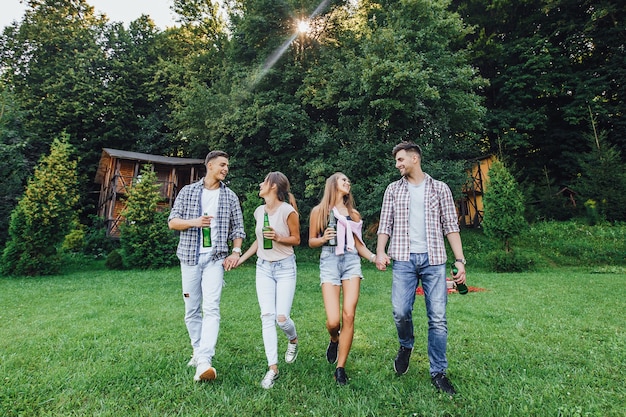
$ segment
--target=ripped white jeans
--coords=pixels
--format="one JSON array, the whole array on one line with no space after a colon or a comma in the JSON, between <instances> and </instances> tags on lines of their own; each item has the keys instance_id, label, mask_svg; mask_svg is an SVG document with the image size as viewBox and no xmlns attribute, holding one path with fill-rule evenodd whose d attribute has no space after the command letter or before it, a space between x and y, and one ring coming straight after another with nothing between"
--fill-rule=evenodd
<instances>
[{"instance_id":1,"label":"ripped white jeans","mask_svg":"<svg viewBox=\"0 0 626 417\"><path fill-rule=\"evenodd\" d=\"M269 365L274 365L278 363L278 341L276 325L283 331L289 341L297 338L295 323L290 317L291 308L295 292L297 271L295 254L282 260L273 262L257 259L256 268L256 287L258 300L261 312L262 332L266 357Z\"/></svg>"}]
</instances>

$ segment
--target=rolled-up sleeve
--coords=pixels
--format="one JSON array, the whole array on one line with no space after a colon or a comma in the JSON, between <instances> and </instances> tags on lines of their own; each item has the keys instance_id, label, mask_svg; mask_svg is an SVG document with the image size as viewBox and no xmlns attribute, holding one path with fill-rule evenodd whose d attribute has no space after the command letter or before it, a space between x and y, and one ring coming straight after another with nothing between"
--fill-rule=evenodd
<instances>
[{"instance_id":1,"label":"rolled-up sleeve","mask_svg":"<svg viewBox=\"0 0 626 417\"><path fill-rule=\"evenodd\" d=\"M384 194L379 223L377 234L384 234L392 236L393 230L394 206L393 202L394 198L392 188L393 184L388 185Z\"/></svg>"}]
</instances>

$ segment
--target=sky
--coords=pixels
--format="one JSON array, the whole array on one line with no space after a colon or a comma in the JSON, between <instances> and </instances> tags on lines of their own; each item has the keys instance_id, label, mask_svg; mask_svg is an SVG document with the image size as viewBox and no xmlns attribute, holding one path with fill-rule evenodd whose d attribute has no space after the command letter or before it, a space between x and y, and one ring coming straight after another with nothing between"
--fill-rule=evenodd
<instances>
[{"instance_id":1,"label":"sky","mask_svg":"<svg viewBox=\"0 0 626 417\"><path fill-rule=\"evenodd\" d=\"M172 0L86 0L90 5L94 6L96 13L102 13L107 15L109 21L122 22L127 26L132 21L138 18L141 14L148 14L160 29L175 25L173 12L171 12L170 7L173 2ZM0 30L14 21L21 21L23 17L26 7L20 0L0 0L1 4L0 9Z\"/></svg>"}]
</instances>

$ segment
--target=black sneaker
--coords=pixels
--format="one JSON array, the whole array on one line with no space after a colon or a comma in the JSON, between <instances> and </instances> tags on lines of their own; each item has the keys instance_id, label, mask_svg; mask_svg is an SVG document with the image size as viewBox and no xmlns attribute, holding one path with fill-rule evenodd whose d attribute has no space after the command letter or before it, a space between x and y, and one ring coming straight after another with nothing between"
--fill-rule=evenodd
<instances>
[{"instance_id":1,"label":"black sneaker","mask_svg":"<svg viewBox=\"0 0 626 417\"><path fill-rule=\"evenodd\" d=\"M403 375L407 373L409 366L409 360L411 355L412 349L400 346L398 353L394 361L394 369L397 375Z\"/></svg>"},{"instance_id":2,"label":"black sneaker","mask_svg":"<svg viewBox=\"0 0 626 417\"><path fill-rule=\"evenodd\" d=\"M346 385L348 381L347 380L347 376L343 367L337 367L335 371L334 376L336 381L338 385Z\"/></svg>"},{"instance_id":3,"label":"black sneaker","mask_svg":"<svg viewBox=\"0 0 626 417\"><path fill-rule=\"evenodd\" d=\"M451 383L444 373L437 373L431 377L432 384L440 391L447 393L451 396L456 394L455 390Z\"/></svg>"},{"instance_id":4,"label":"black sneaker","mask_svg":"<svg viewBox=\"0 0 626 417\"><path fill-rule=\"evenodd\" d=\"M327 348L326 353L326 357L329 363L333 364L337 362L338 350L338 346L339 342L334 342L331 340Z\"/></svg>"}]
</instances>

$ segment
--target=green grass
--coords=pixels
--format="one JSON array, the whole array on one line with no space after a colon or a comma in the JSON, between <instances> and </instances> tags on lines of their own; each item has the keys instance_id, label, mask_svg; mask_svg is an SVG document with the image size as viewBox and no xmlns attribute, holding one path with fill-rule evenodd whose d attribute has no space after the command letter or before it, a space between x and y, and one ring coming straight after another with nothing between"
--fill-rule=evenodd
<instances>
[{"instance_id":1,"label":"green grass","mask_svg":"<svg viewBox=\"0 0 626 417\"><path fill-rule=\"evenodd\" d=\"M390 272L379 272L364 263L365 277L357 313L355 341L347 364L349 386L337 387L332 379L333 367L325 361L326 335L316 262L299 262L298 286L292 315L299 331L300 353L294 365L280 364L281 376L272 390L266 391L258 385L266 369L252 263L225 275L227 284L223 293L221 330L214 362L219 378L211 384L193 383L193 369L185 367L191 352L184 324L179 268L150 271L106 271L99 264L61 276L37 278L0 278L0 376L0 416L452 416L623 416L626 402L626 338L624 324L624 301L626 297L626 273L623 269L603 272L600 268L564 268L524 274L498 274L469 270L469 284L488 290L463 296L452 293L448 308L450 377L460 394L454 400L435 392L429 381L423 297L418 297L415 305L416 345L407 376L396 377L392 364L398 345L390 308ZM286 342L281 334L281 353Z\"/></svg>"}]
</instances>

